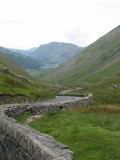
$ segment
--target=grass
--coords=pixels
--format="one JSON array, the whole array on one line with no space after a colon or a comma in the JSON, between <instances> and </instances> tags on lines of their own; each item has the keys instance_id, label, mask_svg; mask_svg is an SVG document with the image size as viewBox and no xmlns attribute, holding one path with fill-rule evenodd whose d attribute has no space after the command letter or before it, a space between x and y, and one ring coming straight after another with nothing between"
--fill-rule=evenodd
<instances>
[{"instance_id":1,"label":"grass","mask_svg":"<svg viewBox=\"0 0 120 160\"><path fill-rule=\"evenodd\" d=\"M120 106L117 106L110 105L106 106L96 106L76 108L74 107L70 108L67 112L63 111L50 112L45 114L39 119L29 124L31 127L43 133L53 136L56 140L65 144L74 152L74 160L119 160L120 158L120 117Z\"/></svg>"},{"instance_id":2,"label":"grass","mask_svg":"<svg viewBox=\"0 0 120 160\"><path fill-rule=\"evenodd\" d=\"M49 70L35 69L26 69L26 72L34 77L39 79L40 78L44 76L48 71L49 73Z\"/></svg>"},{"instance_id":3,"label":"grass","mask_svg":"<svg viewBox=\"0 0 120 160\"><path fill-rule=\"evenodd\" d=\"M80 81L81 82L76 82L76 84L73 84L69 85L69 88L83 87L85 89L78 92L74 92L74 94L79 94L84 92L85 93L92 93L93 95L95 105L106 104L115 104L119 105L120 103L120 73L119 68L120 66L117 62L117 64L110 67L109 70L107 69L98 73L96 73L91 76L90 77ZM116 85L119 86L115 89L111 89L110 86L112 85ZM114 75L113 73L114 71ZM73 95L73 92L72 93Z\"/></svg>"},{"instance_id":4,"label":"grass","mask_svg":"<svg viewBox=\"0 0 120 160\"><path fill-rule=\"evenodd\" d=\"M24 124L24 123L30 116L31 115L27 115L22 113L20 114L16 117L15 118L17 121L23 124Z\"/></svg>"},{"instance_id":5,"label":"grass","mask_svg":"<svg viewBox=\"0 0 120 160\"><path fill-rule=\"evenodd\" d=\"M105 87L103 85L103 87L101 86L100 88L99 84L97 87L97 85L95 86L87 86L83 91L79 91L78 94L85 92L86 93L92 93L93 95L94 103L95 105L99 105L104 104L102 105L109 104L114 104L119 105L120 103L120 97L119 99L120 95L120 88L114 89L110 89L109 86Z\"/></svg>"},{"instance_id":6,"label":"grass","mask_svg":"<svg viewBox=\"0 0 120 160\"><path fill-rule=\"evenodd\" d=\"M10 96L13 101L15 100L16 101L23 101L27 98L29 100L42 100L50 98L54 96L53 93L52 93L46 89L46 87L42 85L38 80L38 82L36 81L35 83L35 80L33 85L32 85L24 83L16 79L15 78L8 75L7 75L0 73L0 95L6 95ZM16 98L19 97L16 95L20 95L21 96L21 100L20 98ZM5 103L1 100L0 99L0 103Z\"/></svg>"},{"instance_id":7,"label":"grass","mask_svg":"<svg viewBox=\"0 0 120 160\"><path fill-rule=\"evenodd\" d=\"M13 77L9 75L0 73L0 104L8 103L12 103L24 101L29 100L35 100L33 101L48 99L54 97L55 95L51 92L47 90L47 86L43 85L40 81L36 79L31 76L21 68L14 62L7 57L0 53L0 68L7 68L8 70L16 75L21 76L34 83L32 84L34 85L27 84L18 80ZM4 49L3 50L4 52Z\"/></svg>"},{"instance_id":8,"label":"grass","mask_svg":"<svg viewBox=\"0 0 120 160\"><path fill-rule=\"evenodd\" d=\"M10 70L8 71L10 71L16 75L18 75L24 77L29 80L32 81L35 79L32 77L21 68L14 62L7 57L1 53L0 54L0 68L6 68Z\"/></svg>"},{"instance_id":9,"label":"grass","mask_svg":"<svg viewBox=\"0 0 120 160\"><path fill-rule=\"evenodd\" d=\"M72 107L68 110L73 111L74 111L78 113L103 113L104 114L109 113L113 114L111 113L120 113L120 106L110 105L99 105L101 106L96 106L82 107Z\"/></svg>"}]
</instances>

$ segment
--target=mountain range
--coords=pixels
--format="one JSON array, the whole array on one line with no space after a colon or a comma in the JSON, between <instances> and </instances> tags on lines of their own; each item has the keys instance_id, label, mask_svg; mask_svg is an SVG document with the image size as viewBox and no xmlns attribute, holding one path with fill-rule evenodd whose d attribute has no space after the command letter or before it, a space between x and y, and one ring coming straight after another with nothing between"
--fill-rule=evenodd
<instances>
[{"instance_id":1,"label":"mountain range","mask_svg":"<svg viewBox=\"0 0 120 160\"><path fill-rule=\"evenodd\" d=\"M81 47L79 47L76 45L68 43L52 42L48 44L40 45L37 49L37 47L32 48L28 50L10 49L11 48L7 49L2 47L0 49L1 52L14 61L23 68L26 69L50 69L60 65L67 61L85 48Z\"/></svg>"},{"instance_id":2,"label":"mountain range","mask_svg":"<svg viewBox=\"0 0 120 160\"><path fill-rule=\"evenodd\" d=\"M119 26L114 29L87 47L81 52L75 56L67 62L58 68L57 68L47 75L46 77L47 81L48 79L55 82L69 83L76 84L74 83L78 83L82 80L86 80L89 78L98 77L98 80L102 77L109 75L114 75L118 73L119 75L120 71L120 26Z\"/></svg>"},{"instance_id":3,"label":"mountain range","mask_svg":"<svg viewBox=\"0 0 120 160\"><path fill-rule=\"evenodd\" d=\"M60 65L67 61L77 54L84 49L82 48L84 47L79 47L76 45L68 43L52 42L47 44L41 45L33 52L29 54L30 57L43 63L48 64L56 64Z\"/></svg>"},{"instance_id":4,"label":"mountain range","mask_svg":"<svg viewBox=\"0 0 120 160\"><path fill-rule=\"evenodd\" d=\"M38 48L36 47L26 50L18 49L8 48L10 51L22 54L28 56L30 52L31 54L33 52Z\"/></svg>"},{"instance_id":5,"label":"mountain range","mask_svg":"<svg viewBox=\"0 0 120 160\"><path fill-rule=\"evenodd\" d=\"M24 54L14 52L0 46L0 103L3 98L2 96L6 95L15 99L21 95L25 98L26 97L34 100L38 97L44 98L48 98L54 96L50 92L46 91L45 87L39 81L35 79L27 73L19 66L15 63L17 63L25 69L28 61L28 68L33 67L31 60L34 64L43 65L50 64L48 65L57 64L61 66L49 71L51 72L42 73L42 77L43 81L46 81L50 83L57 82L69 87L69 88L80 87L84 88L84 92L88 92L92 93L97 104L114 104L120 104L119 96L120 98L120 25L114 29L105 35L100 38L90 45L84 49L72 44L69 44L54 42L48 44L42 45L33 51L29 52L30 57L23 55ZM24 78L33 83L27 85L26 82L21 81L20 77ZM40 77L39 74L39 70L37 70L38 77ZM18 75L18 79L16 79L16 75ZM30 58L34 56L34 59ZM33 72L37 72L34 69ZM114 91L111 89L116 89ZM65 61L63 65L62 63Z\"/></svg>"}]
</instances>

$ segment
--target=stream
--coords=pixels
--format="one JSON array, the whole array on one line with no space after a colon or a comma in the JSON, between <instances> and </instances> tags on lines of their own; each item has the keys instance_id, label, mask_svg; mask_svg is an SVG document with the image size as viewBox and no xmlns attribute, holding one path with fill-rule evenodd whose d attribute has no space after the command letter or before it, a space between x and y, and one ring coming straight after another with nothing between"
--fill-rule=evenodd
<instances>
[{"instance_id":1,"label":"stream","mask_svg":"<svg viewBox=\"0 0 120 160\"><path fill-rule=\"evenodd\" d=\"M61 102L71 100L75 100L79 98L78 96L58 96L60 95L56 96L55 98L43 101L40 103L50 103ZM60 92L60 94L64 94L68 93L72 91L75 91L73 90L64 90ZM74 90L80 89L82 88L78 88Z\"/></svg>"},{"instance_id":2,"label":"stream","mask_svg":"<svg viewBox=\"0 0 120 160\"><path fill-rule=\"evenodd\" d=\"M43 101L40 103L52 103L66 101L71 100L75 100L79 98L80 97L70 96L56 96L55 98Z\"/></svg>"}]
</instances>

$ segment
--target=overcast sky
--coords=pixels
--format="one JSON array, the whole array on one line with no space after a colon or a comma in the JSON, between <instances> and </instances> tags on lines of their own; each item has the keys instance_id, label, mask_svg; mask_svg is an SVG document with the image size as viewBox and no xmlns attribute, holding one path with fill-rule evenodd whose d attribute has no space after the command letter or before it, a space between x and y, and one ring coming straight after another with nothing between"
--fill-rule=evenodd
<instances>
[{"instance_id":1,"label":"overcast sky","mask_svg":"<svg viewBox=\"0 0 120 160\"><path fill-rule=\"evenodd\" d=\"M120 0L0 0L0 46L15 48L26 49L30 48L54 41L72 43L81 46L86 46L93 42L101 36L103 35L120 24Z\"/></svg>"}]
</instances>

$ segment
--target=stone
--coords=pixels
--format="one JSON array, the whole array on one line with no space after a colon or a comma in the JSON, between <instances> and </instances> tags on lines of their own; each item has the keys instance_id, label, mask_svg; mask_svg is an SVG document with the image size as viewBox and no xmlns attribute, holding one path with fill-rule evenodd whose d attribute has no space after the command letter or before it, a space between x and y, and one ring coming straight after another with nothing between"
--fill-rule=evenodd
<instances>
[{"instance_id":1,"label":"stone","mask_svg":"<svg viewBox=\"0 0 120 160\"><path fill-rule=\"evenodd\" d=\"M111 84L110 89L117 89L119 87L116 85L112 85Z\"/></svg>"},{"instance_id":2,"label":"stone","mask_svg":"<svg viewBox=\"0 0 120 160\"><path fill-rule=\"evenodd\" d=\"M32 116L28 118L24 124L27 125L33 121L35 121L35 120L40 118L42 116L40 115L34 115L36 116Z\"/></svg>"}]
</instances>

